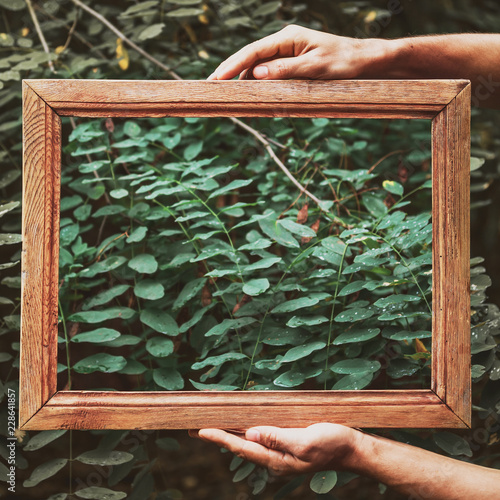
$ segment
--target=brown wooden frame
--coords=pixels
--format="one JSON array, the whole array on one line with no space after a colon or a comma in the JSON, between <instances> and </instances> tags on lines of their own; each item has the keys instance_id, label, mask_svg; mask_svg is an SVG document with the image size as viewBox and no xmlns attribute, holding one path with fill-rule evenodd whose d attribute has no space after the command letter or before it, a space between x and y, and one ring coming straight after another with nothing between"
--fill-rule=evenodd
<instances>
[{"instance_id":1,"label":"brown wooden frame","mask_svg":"<svg viewBox=\"0 0 500 500\"><path fill-rule=\"evenodd\" d=\"M255 425L304 426L323 420L357 427L461 428L471 426L469 257L470 82L464 80L280 81L237 81L221 82L183 81L24 80L23 85L23 138L24 148L22 285L19 425L26 430L69 428L75 429L244 428ZM58 281L61 116L111 117L192 116L258 116L396 118L432 120L433 254L432 382L429 390L292 391L248 392L131 392L57 391Z\"/></svg>"}]
</instances>

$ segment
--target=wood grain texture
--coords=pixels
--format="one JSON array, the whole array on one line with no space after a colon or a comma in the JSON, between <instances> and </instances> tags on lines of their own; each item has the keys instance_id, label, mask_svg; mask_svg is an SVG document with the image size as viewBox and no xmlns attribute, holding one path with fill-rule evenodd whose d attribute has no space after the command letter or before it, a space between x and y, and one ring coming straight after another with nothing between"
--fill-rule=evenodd
<instances>
[{"instance_id":1,"label":"wood grain texture","mask_svg":"<svg viewBox=\"0 0 500 500\"><path fill-rule=\"evenodd\" d=\"M261 424L288 426L302 426L323 420L358 427L465 427L470 424L469 189L470 87L466 81L326 81L160 82L73 80L28 80L23 83L23 142L24 146L22 291L20 381L20 427L24 429L58 429L200 428L205 426L240 428ZM58 267L60 176L60 121L56 113L63 115L96 116L305 116L384 118L433 118L433 330L432 390L410 391L353 391L187 392L136 392L56 391Z\"/></svg>"},{"instance_id":2,"label":"wood grain texture","mask_svg":"<svg viewBox=\"0 0 500 500\"><path fill-rule=\"evenodd\" d=\"M409 106L390 104L353 104L313 103L298 106L297 103L247 103L214 103L208 102L201 104L197 102L187 103L97 103L49 102L60 116L73 116L97 118L102 117L160 117L173 116L190 117L287 117L298 118L303 117L352 118L421 119L431 119L443 109L443 105L433 105L417 104Z\"/></svg>"},{"instance_id":3,"label":"wood grain texture","mask_svg":"<svg viewBox=\"0 0 500 500\"><path fill-rule=\"evenodd\" d=\"M197 103L204 106L208 103L221 103L226 104L241 103L256 107L263 103L295 103L300 106L310 104L325 103L346 104L381 104L409 106L416 105L447 105L468 84L467 80L337 80L333 81L321 80L252 81L248 80L236 81L159 81L99 80L27 80L28 84L57 112L60 103L130 104L155 103Z\"/></svg>"},{"instance_id":4,"label":"wood grain texture","mask_svg":"<svg viewBox=\"0 0 500 500\"><path fill-rule=\"evenodd\" d=\"M45 189L43 255L43 262L42 335L42 402L46 401L57 391L57 349L58 327L58 299L59 289L58 285L59 255L60 189L61 161L61 119L50 107L46 106L45 111L45 144L44 185Z\"/></svg>"},{"instance_id":5,"label":"wood grain texture","mask_svg":"<svg viewBox=\"0 0 500 500\"><path fill-rule=\"evenodd\" d=\"M257 425L274 425L284 427L302 427L318 422L330 422L356 427L393 427L436 428L465 427L464 423L431 391L357 391L353 392L333 391L323 392L275 391L271 394L254 392L148 393L131 393L72 391L59 392L41 409L25 428L30 430L63 428L84 429L168 429L214 427L236 429L243 429Z\"/></svg>"},{"instance_id":6,"label":"wood grain texture","mask_svg":"<svg viewBox=\"0 0 500 500\"><path fill-rule=\"evenodd\" d=\"M22 426L45 402L42 387L42 347L44 343L42 317L44 296L43 281L43 253L45 234L45 190L44 186L46 117L47 105L24 82L23 87L23 177L22 252L21 275L21 325L19 425Z\"/></svg>"},{"instance_id":7,"label":"wood grain texture","mask_svg":"<svg viewBox=\"0 0 500 500\"><path fill-rule=\"evenodd\" d=\"M471 417L470 305L470 187L469 183L470 161L470 86L467 86L433 121L433 301L432 388L436 393L465 424L470 425Z\"/></svg>"}]
</instances>

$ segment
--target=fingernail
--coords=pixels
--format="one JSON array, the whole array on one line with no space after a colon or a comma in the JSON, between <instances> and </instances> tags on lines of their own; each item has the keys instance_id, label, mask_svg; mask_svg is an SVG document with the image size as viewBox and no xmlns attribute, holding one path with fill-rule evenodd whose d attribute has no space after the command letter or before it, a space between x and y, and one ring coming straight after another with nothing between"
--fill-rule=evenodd
<instances>
[{"instance_id":1,"label":"fingernail","mask_svg":"<svg viewBox=\"0 0 500 500\"><path fill-rule=\"evenodd\" d=\"M258 66L254 68L253 73L254 77L258 79L266 78L269 74L269 72L268 67L264 66Z\"/></svg>"},{"instance_id":2,"label":"fingernail","mask_svg":"<svg viewBox=\"0 0 500 500\"><path fill-rule=\"evenodd\" d=\"M246 432L246 439L251 441L258 442L260 439L260 434L257 430L253 429L251 429Z\"/></svg>"}]
</instances>

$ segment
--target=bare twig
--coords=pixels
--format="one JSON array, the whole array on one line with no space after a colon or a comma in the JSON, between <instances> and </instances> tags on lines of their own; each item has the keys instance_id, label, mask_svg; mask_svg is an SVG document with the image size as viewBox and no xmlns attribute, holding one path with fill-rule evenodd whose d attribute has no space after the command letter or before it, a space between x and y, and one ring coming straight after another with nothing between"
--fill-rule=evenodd
<instances>
[{"instance_id":1,"label":"bare twig","mask_svg":"<svg viewBox=\"0 0 500 500\"><path fill-rule=\"evenodd\" d=\"M175 80L183 80L178 74L169 67L151 55L136 44L125 35L109 21L103 16L87 5L80 0L72 0L72 2L93 16L110 29L114 34L120 38L128 45L144 57L165 71ZM320 210L324 211L320 200L301 185L290 172L283 163L277 156L273 150L269 141L263 135L253 128L236 118L232 117L230 119L234 124L250 133L262 144L270 156L277 165L290 180L302 193L306 195L317 204Z\"/></svg>"},{"instance_id":2,"label":"bare twig","mask_svg":"<svg viewBox=\"0 0 500 500\"><path fill-rule=\"evenodd\" d=\"M78 20L78 11L79 13L78 9L77 12L75 16L75 19L69 30L69 31L66 42L65 43L61 51L62 53L68 47L72 38L74 32L76 28Z\"/></svg>"},{"instance_id":3,"label":"bare twig","mask_svg":"<svg viewBox=\"0 0 500 500\"><path fill-rule=\"evenodd\" d=\"M79 0L72 0L74 4L78 6L90 14L102 23L116 35L124 41L128 45L144 57L158 66L170 75L174 80L181 80L183 79L168 66L152 56L131 40L103 16L93 9Z\"/></svg>"},{"instance_id":4,"label":"bare twig","mask_svg":"<svg viewBox=\"0 0 500 500\"><path fill-rule=\"evenodd\" d=\"M31 0L25 0L31 17L39 38L45 52L50 56L50 51L47 43L40 26L35 12L32 4ZM53 73L56 73L54 66L50 58L48 62L49 67Z\"/></svg>"}]
</instances>

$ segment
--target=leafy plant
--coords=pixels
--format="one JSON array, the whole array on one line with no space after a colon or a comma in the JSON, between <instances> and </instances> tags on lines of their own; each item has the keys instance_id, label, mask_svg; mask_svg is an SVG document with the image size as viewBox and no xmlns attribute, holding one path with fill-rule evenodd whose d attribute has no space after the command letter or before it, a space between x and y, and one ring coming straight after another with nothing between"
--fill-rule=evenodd
<instances>
[{"instance_id":1,"label":"leafy plant","mask_svg":"<svg viewBox=\"0 0 500 500\"><path fill-rule=\"evenodd\" d=\"M296 190L254 140L226 120L151 120L144 121L78 122L66 149L61 228L61 332L59 385L86 386L173 390L211 387L282 388L274 380L298 375L299 388L361 387L426 386L431 342L425 335L400 340L389 338L401 331L429 332L424 296L430 304L429 240L412 243L412 237L430 229L428 126L418 123L390 122L255 120L249 124L265 135L294 177L322 200L331 200L321 209ZM272 33L290 21L355 37L395 36L417 33L497 30L500 10L489 1L461 2L460 7L424 0L418 3L401 2L401 9L389 12L387 2L286 2L262 1L117 2L1 0L3 31L0 35L0 152L1 234L20 234L21 118L20 78L99 78L160 79L172 77L172 68L184 79L206 78L220 60L250 41ZM163 474L176 463L198 468L195 443L186 444L182 435L140 431L44 432L27 434L17 431L18 495L36 498L173 498L193 495L183 474ZM480 257L471 260L473 342L474 428L469 433L391 431L388 436L478 463L493 463L500 403L498 345L500 311L487 301L486 291L491 283ZM473 109L473 226L476 242L485 239L496 256L495 229L498 216L488 200L497 180L498 129L495 116ZM17 387L20 281L18 236L1 236L2 308L2 394ZM332 491L340 497L353 474L329 471L276 484L266 471L234 458L229 469L249 492L285 498L295 490L303 498ZM220 471L202 485L222 497L226 487ZM411 318L380 319L384 306ZM293 311L287 308L312 298L319 302ZM397 285L375 287L386 278L404 280ZM366 498L374 495L370 485L355 487ZM381 238L389 240L411 268L411 274L398 255ZM373 313L370 317L353 316L360 308ZM398 303L402 296L416 296L419 300ZM226 333L204 336L211 328L222 330ZM199 456L210 454L210 448L200 448ZM246 318L247 325L227 322ZM354 265L355 272L338 272ZM220 253L207 253L214 244Z\"/></svg>"}]
</instances>

